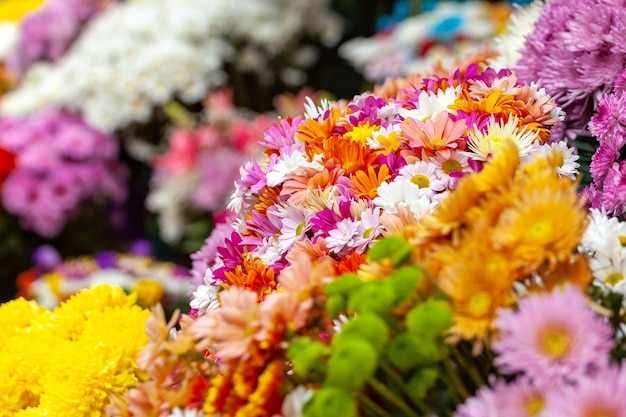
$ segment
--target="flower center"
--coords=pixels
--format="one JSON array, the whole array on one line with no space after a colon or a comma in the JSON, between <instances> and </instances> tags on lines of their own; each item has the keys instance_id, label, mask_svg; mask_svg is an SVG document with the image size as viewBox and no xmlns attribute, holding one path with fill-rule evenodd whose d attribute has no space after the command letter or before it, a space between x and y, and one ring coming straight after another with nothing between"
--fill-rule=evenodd
<instances>
[{"instance_id":1,"label":"flower center","mask_svg":"<svg viewBox=\"0 0 626 417\"><path fill-rule=\"evenodd\" d=\"M529 403L526 408L527 411L529 415L534 416L539 414L544 408L544 402L542 399L538 398L533 398Z\"/></svg>"},{"instance_id":2,"label":"flower center","mask_svg":"<svg viewBox=\"0 0 626 417\"><path fill-rule=\"evenodd\" d=\"M417 174L411 177L411 182L415 184L420 188L429 188L430 184L430 180L426 175L422 174Z\"/></svg>"},{"instance_id":3,"label":"flower center","mask_svg":"<svg viewBox=\"0 0 626 417\"><path fill-rule=\"evenodd\" d=\"M442 170L447 174L454 172L462 171L462 166L460 162L456 160L453 159L449 159L442 163Z\"/></svg>"},{"instance_id":4,"label":"flower center","mask_svg":"<svg viewBox=\"0 0 626 417\"><path fill-rule=\"evenodd\" d=\"M537 222L532 225L529 231L529 235L535 240L544 241L551 236L552 232L552 226L548 221L542 220Z\"/></svg>"},{"instance_id":5,"label":"flower center","mask_svg":"<svg viewBox=\"0 0 626 417\"><path fill-rule=\"evenodd\" d=\"M486 291L481 291L474 294L469 298L468 303L468 310L471 316L476 317L482 317L486 315L489 311L492 303L492 298Z\"/></svg>"},{"instance_id":6,"label":"flower center","mask_svg":"<svg viewBox=\"0 0 626 417\"><path fill-rule=\"evenodd\" d=\"M619 239L621 246L626 246L626 236L621 235L620 234Z\"/></svg>"},{"instance_id":7,"label":"flower center","mask_svg":"<svg viewBox=\"0 0 626 417\"><path fill-rule=\"evenodd\" d=\"M372 227L370 227L364 231L363 236L366 239L368 239L373 231L374 229L373 225Z\"/></svg>"},{"instance_id":8,"label":"flower center","mask_svg":"<svg viewBox=\"0 0 626 417\"><path fill-rule=\"evenodd\" d=\"M433 138L429 140L432 145L434 150L435 149L438 149L445 148L447 144L447 142L442 138Z\"/></svg>"},{"instance_id":9,"label":"flower center","mask_svg":"<svg viewBox=\"0 0 626 417\"><path fill-rule=\"evenodd\" d=\"M302 232L302 231L306 225L306 223L305 222L301 222L297 227L295 232L296 236L300 236Z\"/></svg>"},{"instance_id":10,"label":"flower center","mask_svg":"<svg viewBox=\"0 0 626 417\"><path fill-rule=\"evenodd\" d=\"M569 350L571 343L571 335L565 331L559 330L553 330L543 336L543 348L546 353L551 356L558 359L564 356Z\"/></svg>"},{"instance_id":11,"label":"flower center","mask_svg":"<svg viewBox=\"0 0 626 417\"><path fill-rule=\"evenodd\" d=\"M614 272L614 273L609 274L604 280L605 283L609 285L614 286L618 283L624 279L624 275L618 272Z\"/></svg>"}]
</instances>

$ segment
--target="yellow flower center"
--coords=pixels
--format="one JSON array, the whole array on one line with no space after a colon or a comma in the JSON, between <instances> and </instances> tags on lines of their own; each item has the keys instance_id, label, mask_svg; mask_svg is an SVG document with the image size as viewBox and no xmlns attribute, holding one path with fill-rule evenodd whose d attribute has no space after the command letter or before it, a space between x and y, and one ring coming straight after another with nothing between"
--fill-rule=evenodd
<instances>
[{"instance_id":1,"label":"yellow flower center","mask_svg":"<svg viewBox=\"0 0 626 417\"><path fill-rule=\"evenodd\" d=\"M428 188L430 185L430 179L425 175L421 174L417 174L411 177L411 182L415 184L420 188Z\"/></svg>"},{"instance_id":2,"label":"yellow flower center","mask_svg":"<svg viewBox=\"0 0 626 417\"><path fill-rule=\"evenodd\" d=\"M454 172L462 171L462 166L460 162L456 160L452 159L449 159L442 163L442 170L447 174Z\"/></svg>"},{"instance_id":3,"label":"yellow flower center","mask_svg":"<svg viewBox=\"0 0 626 417\"><path fill-rule=\"evenodd\" d=\"M162 286L157 282L153 280L149 279L139 279L135 285L134 290L137 294L137 301L141 306L148 307L152 306L160 302L164 294L164 290Z\"/></svg>"},{"instance_id":4,"label":"yellow flower center","mask_svg":"<svg viewBox=\"0 0 626 417\"><path fill-rule=\"evenodd\" d=\"M552 330L545 334L542 341L543 345L544 352L553 357L557 359L562 357L569 351L571 343L571 335L564 331L556 329L558 330Z\"/></svg>"},{"instance_id":5,"label":"yellow flower center","mask_svg":"<svg viewBox=\"0 0 626 417\"><path fill-rule=\"evenodd\" d=\"M619 239L621 246L626 246L626 236L621 235L620 234Z\"/></svg>"},{"instance_id":6,"label":"yellow flower center","mask_svg":"<svg viewBox=\"0 0 626 417\"><path fill-rule=\"evenodd\" d=\"M482 317L486 315L489 311L491 307L492 303L492 298L488 292L481 291L474 294L469 298L468 303L468 310L471 316L476 317Z\"/></svg>"},{"instance_id":7,"label":"yellow flower center","mask_svg":"<svg viewBox=\"0 0 626 417\"><path fill-rule=\"evenodd\" d=\"M439 149L444 148L447 146L447 142L442 138L434 138L430 139L430 141L431 144L433 149Z\"/></svg>"},{"instance_id":8,"label":"yellow flower center","mask_svg":"<svg viewBox=\"0 0 626 417\"><path fill-rule=\"evenodd\" d=\"M363 235L364 238L367 239L369 238L374 229L374 227L372 226L365 230L364 234Z\"/></svg>"},{"instance_id":9,"label":"yellow flower center","mask_svg":"<svg viewBox=\"0 0 626 417\"><path fill-rule=\"evenodd\" d=\"M529 235L535 240L544 241L551 237L552 233L552 226L549 221L544 220L540 220L532 225L529 231Z\"/></svg>"},{"instance_id":10,"label":"yellow flower center","mask_svg":"<svg viewBox=\"0 0 626 417\"><path fill-rule=\"evenodd\" d=\"M534 416L538 414L544 409L544 402L542 399L538 398L533 398L529 403L526 408L527 411L529 415Z\"/></svg>"},{"instance_id":11,"label":"yellow flower center","mask_svg":"<svg viewBox=\"0 0 626 417\"><path fill-rule=\"evenodd\" d=\"M303 229L306 225L306 223L305 222L301 222L297 227L295 231L296 236L300 236L300 233L301 235Z\"/></svg>"},{"instance_id":12,"label":"yellow flower center","mask_svg":"<svg viewBox=\"0 0 626 417\"><path fill-rule=\"evenodd\" d=\"M618 283L624 279L624 275L618 272L614 272L614 273L609 274L604 280L605 283L612 286L616 285Z\"/></svg>"}]
</instances>

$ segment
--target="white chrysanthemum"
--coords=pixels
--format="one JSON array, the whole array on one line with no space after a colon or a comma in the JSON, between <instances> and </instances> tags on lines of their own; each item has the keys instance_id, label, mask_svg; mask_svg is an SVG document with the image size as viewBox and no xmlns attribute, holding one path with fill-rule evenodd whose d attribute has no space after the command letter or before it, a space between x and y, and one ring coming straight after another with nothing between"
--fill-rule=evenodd
<instances>
[{"instance_id":1,"label":"white chrysanthemum","mask_svg":"<svg viewBox=\"0 0 626 417\"><path fill-rule=\"evenodd\" d=\"M205 415L202 409L193 409L175 407L169 415L168 417L202 417Z\"/></svg>"},{"instance_id":2,"label":"white chrysanthemum","mask_svg":"<svg viewBox=\"0 0 626 417\"><path fill-rule=\"evenodd\" d=\"M520 51L523 49L526 38L534 29L535 24L539 18L542 9L545 2L542 0L536 0L525 7L514 3L515 11L511 14L504 33L494 39L495 50L497 57L488 60L489 65L495 69L498 70L515 66L522 57Z\"/></svg>"},{"instance_id":3,"label":"white chrysanthemum","mask_svg":"<svg viewBox=\"0 0 626 417\"><path fill-rule=\"evenodd\" d=\"M568 147L565 141L561 141L559 142L548 143L538 146L536 152L538 155L545 156L551 151L556 151L560 157L561 164L557 169L557 173L561 176L565 176L574 181L579 173L578 168L580 165L577 161L580 157L575 153L575 149L572 147Z\"/></svg>"},{"instance_id":4,"label":"white chrysanthemum","mask_svg":"<svg viewBox=\"0 0 626 417\"><path fill-rule=\"evenodd\" d=\"M448 181L443 178L443 173L438 165L424 161L419 161L413 164L409 164L400 169L399 174L400 175L408 179L421 189L427 189L433 192L440 192L446 189Z\"/></svg>"},{"instance_id":5,"label":"white chrysanthemum","mask_svg":"<svg viewBox=\"0 0 626 417\"><path fill-rule=\"evenodd\" d=\"M411 118L423 121L436 118L439 113L443 111L448 111L448 106L454 103L458 97L462 88L461 85L455 88L449 87L444 90L440 90L436 93L427 91L422 91L419 96L418 101L418 107L415 109L399 109L399 113L404 119Z\"/></svg>"},{"instance_id":6,"label":"white chrysanthemum","mask_svg":"<svg viewBox=\"0 0 626 417\"><path fill-rule=\"evenodd\" d=\"M421 189L405 177L398 176L391 182L383 182L377 189L378 196L374 198L373 203L376 207L380 207L388 214L397 214L397 207L402 204L410 208L414 215L418 217L424 213L429 211L431 207L431 203L428 195L430 191L427 189Z\"/></svg>"},{"instance_id":7,"label":"white chrysanthemum","mask_svg":"<svg viewBox=\"0 0 626 417\"><path fill-rule=\"evenodd\" d=\"M491 120L484 133L479 131L468 134L468 147L469 151L463 151L462 154L477 161L485 161L491 156L496 156L504 141L508 139L513 140L519 149L520 157L524 157L531 152L533 143L538 135L537 131L534 132L525 128L519 129L519 119L515 116L509 118L508 122Z\"/></svg>"},{"instance_id":8,"label":"white chrysanthemum","mask_svg":"<svg viewBox=\"0 0 626 417\"><path fill-rule=\"evenodd\" d=\"M626 223L620 222L617 218L610 216L603 210L591 208L589 212L589 223L583 235L581 242L581 250L588 253L593 256L596 254L603 257L610 258L621 257L624 252L623 248L626 243Z\"/></svg>"},{"instance_id":9,"label":"white chrysanthemum","mask_svg":"<svg viewBox=\"0 0 626 417\"><path fill-rule=\"evenodd\" d=\"M282 158L273 165L271 171L268 171L266 178L267 185L271 187L279 185L286 180L289 174L305 175L305 168L312 168L318 171L322 171L323 167L317 160L309 161L305 153L299 150L293 150L290 155L285 152L281 154Z\"/></svg>"},{"instance_id":10,"label":"white chrysanthemum","mask_svg":"<svg viewBox=\"0 0 626 417\"><path fill-rule=\"evenodd\" d=\"M313 390L309 389L302 385L298 385L297 387L288 393L283 401L282 407L281 409L282 417L302 417L304 404L313 396L314 392Z\"/></svg>"},{"instance_id":11,"label":"white chrysanthemum","mask_svg":"<svg viewBox=\"0 0 626 417\"><path fill-rule=\"evenodd\" d=\"M226 61L245 66L242 70L268 73L266 64L280 53L287 52L294 39L305 34L320 37L327 43L337 41L340 30L339 17L330 9L328 1L311 0L294 2L279 0L242 0L236 3L225 0L186 0L184 8L178 0L150 0L115 4L89 22L71 50L43 77L27 74L19 88L4 97L0 111L6 114L22 114L38 111L47 107L66 107L81 113L89 124L106 131L112 131L134 122L143 122L149 119L154 108L176 97L187 103L198 102L212 89L224 83L227 77L223 70ZM251 59L237 54L245 50L257 53L259 59Z\"/></svg>"},{"instance_id":12,"label":"white chrysanthemum","mask_svg":"<svg viewBox=\"0 0 626 417\"><path fill-rule=\"evenodd\" d=\"M221 287L218 285L213 285L213 271L209 268L206 272L204 280L204 285L201 285L193 292L190 303L190 308L198 310L198 315L202 315L209 311L213 311L219 309L219 302L217 296L217 294Z\"/></svg>"},{"instance_id":13,"label":"white chrysanthemum","mask_svg":"<svg viewBox=\"0 0 626 417\"><path fill-rule=\"evenodd\" d=\"M305 111L305 117L311 119L317 119L333 107L333 103L325 98L321 100L318 107L311 98L307 96L306 99L306 103L304 103Z\"/></svg>"},{"instance_id":14,"label":"white chrysanthemum","mask_svg":"<svg viewBox=\"0 0 626 417\"><path fill-rule=\"evenodd\" d=\"M597 253L589 260L589 265L592 271L594 280L593 281L594 284L608 291L615 292L626 295L626 257L616 255L609 257L605 256L602 254Z\"/></svg>"},{"instance_id":15,"label":"white chrysanthemum","mask_svg":"<svg viewBox=\"0 0 626 417\"><path fill-rule=\"evenodd\" d=\"M14 22L0 22L0 61L7 59L13 51L17 43L19 35L19 26Z\"/></svg>"},{"instance_id":16,"label":"white chrysanthemum","mask_svg":"<svg viewBox=\"0 0 626 417\"><path fill-rule=\"evenodd\" d=\"M349 218L344 218L336 224L334 229L330 230L325 240L328 248L331 252L342 256L346 255L354 248L359 232L359 221Z\"/></svg>"}]
</instances>

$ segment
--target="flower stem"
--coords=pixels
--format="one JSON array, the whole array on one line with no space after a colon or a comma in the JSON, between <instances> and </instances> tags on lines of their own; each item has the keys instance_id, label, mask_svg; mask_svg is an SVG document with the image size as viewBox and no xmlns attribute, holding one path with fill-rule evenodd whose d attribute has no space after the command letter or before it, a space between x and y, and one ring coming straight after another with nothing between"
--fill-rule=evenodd
<instances>
[{"instance_id":1,"label":"flower stem","mask_svg":"<svg viewBox=\"0 0 626 417\"><path fill-rule=\"evenodd\" d=\"M461 367L462 368L467 371L470 377L477 387L485 384L485 380L483 378L479 373L476 368L470 365L467 361L462 352L455 348L452 349L452 353L454 358Z\"/></svg>"},{"instance_id":2,"label":"flower stem","mask_svg":"<svg viewBox=\"0 0 626 417\"><path fill-rule=\"evenodd\" d=\"M380 417L391 417L390 413L386 411L373 401L365 395L359 391L356 396L357 400L366 408L365 412L370 416L375 417L373 416Z\"/></svg>"},{"instance_id":3,"label":"flower stem","mask_svg":"<svg viewBox=\"0 0 626 417\"><path fill-rule=\"evenodd\" d=\"M381 368L385 373L401 390L409 399L419 410L421 412L425 414L432 414L433 412L428 406L418 399L414 397L403 379L387 361L383 359L380 364Z\"/></svg>"},{"instance_id":4,"label":"flower stem","mask_svg":"<svg viewBox=\"0 0 626 417\"><path fill-rule=\"evenodd\" d=\"M387 388L387 387L375 378L370 378L367 382L370 387L372 388L387 401L399 409L409 417L420 417L404 400L395 393Z\"/></svg>"}]
</instances>

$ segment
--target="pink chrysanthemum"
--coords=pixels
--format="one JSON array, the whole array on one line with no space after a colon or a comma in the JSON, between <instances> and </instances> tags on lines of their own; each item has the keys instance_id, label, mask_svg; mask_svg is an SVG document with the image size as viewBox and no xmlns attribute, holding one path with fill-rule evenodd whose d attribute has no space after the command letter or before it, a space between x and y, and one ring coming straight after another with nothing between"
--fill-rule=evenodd
<instances>
[{"instance_id":1,"label":"pink chrysanthemum","mask_svg":"<svg viewBox=\"0 0 626 417\"><path fill-rule=\"evenodd\" d=\"M591 417L595 416L608 417L626 417L626 398L623 394L626 390L626 373L623 368L610 367L601 370L592 378L580 379L576 385L557 393L551 393L547 396L546 407L541 417Z\"/></svg>"},{"instance_id":2,"label":"pink chrysanthemum","mask_svg":"<svg viewBox=\"0 0 626 417\"><path fill-rule=\"evenodd\" d=\"M568 286L562 288L557 288L550 293L533 295L520 301L519 311L501 310L495 325L501 333L501 339L494 343L493 349L498 355L494 362L504 374L522 373L534 381L539 383L550 382L575 381L594 367L601 367L607 364L609 351L614 347L611 327L587 306L587 300L578 287Z\"/></svg>"}]
</instances>

